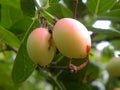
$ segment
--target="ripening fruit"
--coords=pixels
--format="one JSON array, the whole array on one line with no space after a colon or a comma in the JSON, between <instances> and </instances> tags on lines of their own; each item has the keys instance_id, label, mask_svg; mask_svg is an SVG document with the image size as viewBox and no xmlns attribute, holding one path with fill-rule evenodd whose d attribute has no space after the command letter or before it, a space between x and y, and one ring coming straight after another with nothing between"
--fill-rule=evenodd
<instances>
[{"instance_id":1,"label":"ripening fruit","mask_svg":"<svg viewBox=\"0 0 120 90\"><path fill-rule=\"evenodd\" d=\"M83 24L76 20L71 18L62 18L64 19L60 19L59 22L58 20L53 29L53 38L56 45L56 46L61 53L66 56L70 58L85 58L89 52L91 47L91 39L87 29L86 28Z\"/></svg>"},{"instance_id":2,"label":"ripening fruit","mask_svg":"<svg viewBox=\"0 0 120 90\"><path fill-rule=\"evenodd\" d=\"M106 67L106 68L108 72L111 76L120 76L120 57L118 58L112 58L108 63Z\"/></svg>"},{"instance_id":3,"label":"ripening fruit","mask_svg":"<svg viewBox=\"0 0 120 90\"><path fill-rule=\"evenodd\" d=\"M41 28L37 28L31 32L30 36L28 37L27 44L27 50L30 57L35 63L39 64L39 65L44 67L46 65L50 63L54 56L54 46L50 44L51 42L50 43L51 39L50 41L51 37L50 39L51 36L47 29L40 27Z\"/></svg>"}]
</instances>

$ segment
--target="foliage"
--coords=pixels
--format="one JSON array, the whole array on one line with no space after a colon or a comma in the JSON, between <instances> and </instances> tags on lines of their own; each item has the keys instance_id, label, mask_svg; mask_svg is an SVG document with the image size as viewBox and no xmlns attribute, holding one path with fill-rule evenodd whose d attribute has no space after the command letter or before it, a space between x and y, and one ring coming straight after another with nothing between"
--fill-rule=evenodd
<instances>
[{"instance_id":1,"label":"foliage","mask_svg":"<svg viewBox=\"0 0 120 90\"><path fill-rule=\"evenodd\" d=\"M87 2L83 3L84 0L78 0L76 12L76 19L82 22L88 29L88 30L92 32L91 36L92 40L92 47L91 51L89 55L89 61L88 65L77 73L72 73L67 69L64 68L64 66L67 66L69 62L69 58L66 57L60 54L56 54L53 60L56 63L52 63L43 69L34 64L29 57L26 48L26 44L28 36L34 28L40 27L41 16L45 17L49 23L49 24L54 25L53 17L58 19L66 17L74 18L75 12L75 6L77 0L38 0L38 3L34 0L14 0L14 2L11 0L0 0L0 90L49 90L64 90L101 90L101 88L105 88L106 90L119 88L120 78L118 77L110 76L106 71L106 63L109 63L110 59L116 56L119 57L120 55L116 55L116 52L120 51L120 0L87 0ZM97 21L106 20L111 22L111 23L108 29L103 29L103 24L98 28L92 26ZM97 50L98 43L108 42L109 44L101 50ZM82 60L73 60L74 65L79 65L83 63L84 59ZM56 68L58 66L62 67L64 69ZM103 86L101 87L97 86L100 84ZM109 77L105 78L106 74ZM95 84L97 81L99 84Z\"/></svg>"}]
</instances>

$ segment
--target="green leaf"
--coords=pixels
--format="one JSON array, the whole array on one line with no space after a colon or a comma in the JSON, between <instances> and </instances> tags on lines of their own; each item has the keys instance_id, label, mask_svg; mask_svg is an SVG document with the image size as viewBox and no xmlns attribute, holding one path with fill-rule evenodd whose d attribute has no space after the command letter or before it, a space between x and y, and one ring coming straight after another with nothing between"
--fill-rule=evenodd
<instances>
[{"instance_id":1,"label":"green leaf","mask_svg":"<svg viewBox=\"0 0 120 90\"><path fill-rule=\"evenodd\" d=\"M93 28L90 27L89 29L91 30L95 33L97 33L105 35L109 37L119 37L120 35L120 31L116 30L109 29L105 29Z\"/></svg>"},{"instance_id":2,"label":"green leaf","mask_svg":"<svg viewBox=\"0 0 120 90\"><path fill-rule=\"evenodd\" d=\"M98 17L100 20L100 18L103 19L109 19L115 21L120 21L120 9L114 9L116 10L112 10L106 13L105 13Z\"/></svg>"},{"instance_id":3,"label":"green leaf","mask_svg":"<svg viewBox=\"0 0 120 90\"><path fill-rule=\"evenodd\" d=\"M31 18L25 17L21 19L15 23L10 27L10 31L14 33L20 40L22 40L24 36L26 31L31 24L32 20ZM21 22L22 22L22 23L21 24Z\"/></svg>"},{"instance_id":4,"label":"green leaf","mask_svg":"<svg viewBox=\"0 0 120 90\"><path fill-rule=\"evenodd\" d=\"M67 69L66 69L61 73L60 74L58 77L58 80L62 81L63 85L65 86L66 90L75 90L73 89L78 90L82 90L81 87L80 83L84 83L83 82L85 78L84 77L87 69L87 65L86 67L76 73L69 73L71 72ZM69 58L63 57L58 64L59 65L60 63L60 67L62 64L62 66L66 66L69 65ZM79 58L79 60L77 59L78 60L72 59L72 64L73 64L77 66L81 65L85 60L85 59L80 60ZM68 78L65 78L66 77Z\"/></svg>"},{"instance_id":5,"label":"green leaf","mask_svg":"<svg viewBox=\"0 0 120 90\"><path fill-rule=\"evenodd\" d=\"M61 6L61 11L64 17L72 17L73 15L71 11L67 8L62 5Z\"/></svg>"},{"instance_id":6,"label":"green leaf","mask_svg":"<svg viewBox=\"0 0 120 90\"><path fill-rule=\"evenodd\" d=\"M101 55L101 60L104 62L108 62L113 56L114 58L114 49L109 46L107 47L106 47L102 50Z\"/></svg>"},{"instance_id":7,"label":"green leaf","mask_svg":"<svg viewBox=\"0 0 120 90\"><path fill-rule=\"evenodd\" d=\"M89 75L91 77L87 78L86 77L86 81L91 82L98 78L100 72L100 68L99 67L96 63L97 62L91 61L89 61L87 68L86 75Z\"/></svg>"},{"instance_id":8,"label":"green leaf","mask_svg":"<svg viewBox=\"0 0 120 90\"><path fill-rule=\"evenodd\" d=\"M76 11L77 17L81 17L84 16L84 15L86 12L86 5L81 1L83 0L78 0L77 8ZM72 13L74 13L75 6L76 4L76 0L63 0L65 4L66 7L70 10L71 10ZM81 18L81 19L82 19L83 18Z\"/></svg>"},{"instance_id":9,"label":"green leaf","mask_svg":"<svg viewBox=\"0 0 120 90\"><path fill-rule=\"evenodd\" d=\"M120 9L120 1L118 1L114 6L112 9L112 10L119 9Z\"/></svg>"},{"instance_id":10,"label":"green leaf","mask_svg":"<svg viewBox=\"0 0 120 90\"><path fill-rule=\"evenodd\" d=\"M5 27L0 26L0 42L3 42L13 47L19 47L20 43L20 42L16 36L12 33L4 28Z\"/></svg>"},{"instance_id":11,"label":"green leaf","mask_svg":"<svg viewBox=\"0 0 120 90\"><path fill-rule=\"evenodd\" d=\"M0 80L0 90L17 90L16 87L15 88L11 78L11 70L10 65L11 64L7 63L0 62L0 72L1 70L0 75L1 79Z\"/></svg>"},{"instance_id":12,"label":"green leaf","mask_svg":"<svg viewBox=\"0 0 120 90\"><path fill-rule=\"evenodd\" d=\"M0 22L2 26L6 28L10 28L11 26L12 25L20 19L23 18L23 15L21 10L19 9L17 9L13 7L6 5L2 5L1 8L1 22Z\"/></svg>"},{"instance_id":13,"label":"green leaf","mask_svg":"<svg viewBox=\"0 0 120 90\"><path fill-rule=\"evenodd\" d=\"M0 5L0 23L1 21L1 3Z\"/></svg>"},{"instance_id":14,"label":"green leaf","mask_svg":"<svg viewBox=\"0 0 120 90\"><path fill-rule=\"evenodd\" d=\"M31 74L35 68L36 65L35 65L28 55L26 47L27 39L27 38L29 34L33 29L33 26L36 24L35 21L33 21L26 33L20 48L17 54L14 64L12 72L12 78L15 84L19 84L25 81Z\"/></svg>"},{"instance_id":15,"label":"green leaf","mask_svg":"<svg viewBox=\"0 0 120 90\"><path fill-rule=\"evenodd\" d=\"M59 2L61 0L49 0L49 4L54 4Z\"/></svg>"},{"instance_id":16,"label":"green leaf","mask_svg":"<svg viewBox=\"0 0 120 90\"><path fill-rule=\"evenodd\" d=\"M95 17L105 12L106 12L114 6L116 2L116 0L87 0L87 6L88 8L94 16Z\"/></svg>"},{"instance_id":17,"label":"green leaf","mask_svg":"<svg viewBox=\"0 0 120 90\"><path fill-rule=\"evenodd\" d=\"M28 16L33 17L35 12L35 4L34 0L20 0L21 6L21 8L24 14Z\"/></svg>"},{"instance_id":18,"label":"green leaf","mask_svg":"<svg viewBox=\"0 0 120 90\"><path fill-rule=\"evenodd\" d=\"M102 34L96 34L98 35L94 36L95 37L91 39L94 41L98 41L98 42L102 40L106 40L105 39L107 36L106 35L101 33Z\"/></svg>"},{"instance_id":19,"label":"green leaf","mask_svg":"<svg viewBox=\"0 0 120 90\"><path fill-rule=\"evenodd\" d=\"M0 0L0 4L8 5L11 6L15 8L20 8L20 0L13 0L15 1L11 0Z\"/></svg>"},{"instance_id":20,"label":"green leaf","mask_svg":"<svg viewBox=\"0 0 120 90\"><path fill-rule=\"evenodd\" d=\"M113 46L115 50L120 50L120 37L119 39L113 40L110 42L112 46Z\"/></svg>"},{"instance_id":21,"label":"green leaf","mask_svg":"<svg viewBox=\"0 0 120 90\"><path fill-rule=\"evenodd\" d=\"M50 6L46 11L58 18L68 17L72 17L72 13L69 9L65 7L61 4L51 4ZM58 12L59 10L59 14Z\"/></svg>"},{"instance_id":22,"label":"green leaf","mask_svg":"<svg viewBox=\"0 0 120 90\"><path fill-rule=\"evenodd\" d=\"M13 69L12 74L12 78L15 84L18 84L23 82L30 76L33 71L35 67L35 66L31 60L30 59L26 51L25 46L27 45L23 44L22 44L19 51L15 60Z\"/></svg>"},{"instance_id":23,"label":"green leaf","mask_svg":"<svg viewBox=\"0 0 120 90\"><path fill-rule=\"evenodd\" d=\"M97 34L93 37L95 38L92 38L94 42L107 41L108 41L112 40L116 38L120 38L120 31L119 30L107 29L102 29L98 28L88 27L89 29L90 30L94 32L94 34Z\"/></svg>"},{"instance_id":24,"label":"green leaf","mask_svg":"<svg viewBox=\"0 0 120 90\"><path fill-rule=\"evenodd\" d=\"M46 11L58 18L62 18L63 15L62 15L60 7L60 4L54 4L50 5L50 6ZM59 10L59 14L58 12Z\"/></svg>"}]
</instances>

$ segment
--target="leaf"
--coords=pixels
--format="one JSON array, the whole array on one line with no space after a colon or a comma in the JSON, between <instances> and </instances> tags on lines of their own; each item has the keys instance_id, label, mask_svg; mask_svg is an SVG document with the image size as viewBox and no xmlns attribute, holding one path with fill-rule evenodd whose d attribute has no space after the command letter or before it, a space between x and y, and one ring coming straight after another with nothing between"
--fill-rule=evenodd
<instances>
[{"instance_id":1,"label":"leaf","mask_svg":"<svg viewBox=\"0 0 120 90\"><path fill-rule=\"evenodd\" d=\"M8 5L11 6L15 8L20 8L20 0L13 0L15 1L11 0L0 0L0 4Z\"/></svg>"},{"instance_id":2,"label":"leaf","mask_svg":"<svg viewBox=\"0 0 120 90\"><path fill-rule=\"evenodd\" d=\"M94 36L95 37L91 39L94 41L98 41L98 42L102 40L105 40L106 36L107 35L100 33L102 34L96 34L98 35Z\"/></svg>"},{"instance_id":3,"label":"leaf","mask_svg":"<svg viewBox=\"0 0 120 90\"><path fill-rule=\"evenodd\" d=\"M12 33L4 28L5 27L0 26L0 42L3 42L13 47L19 47L20 43L20 42L16 36Z\"/></svg>"},{"instance_id":4,"label":"leaf","mask_svg":"<svg viewBox=\"0 0 120 90\"><path fill-rule=\"evenodd\" d=\"M10 28L11 26L12 25L20 19L23 18L23 15L21 10L7 5L2 5L1 8L1 25L6 28Z\"/></svg>"},{"instance_id":5,"label":"leaf","mask_svg":"<svg viewBox=\"0 0 120 90\"><path fill-rule=\"evenodd\" d=\"M101 60L104 62L108 62L113 56L114 58L114 49L109 46L108 46L104 48L101 53Z\"/></svg>"},{"instance_id":6,"label":"leaf","mask_svg":"<svg viewBox=\"0 0 120 90\"><path fill-rule=\"evenodd\" d=\"M71 11L67 8L62 5L61 6L61 10L62 12L64 17L72 17L73 15Z\"/></svg>"},{"instance_id":7,"label":"leaf","mask_svg":"<svg viewBox=\"0 0 120 90\"><path fill-rule=\"evenodd\" d=\"M54 4L59 2L61 0L49 0L49 4Z\"/></svg>"},{"instance_id":8,"label":"leaf","mask_svg":"<svg viewBox=\"0 0 120 90\"><path fill-rule=\"evenodd\" d=\"M113 7L115 5L116 1L117 0L87 0L87 6L90 11L94 16L95 17L107 11Z\"/></svg>"},{"instance_id":9,"label":"leaf","mask_svg":"<svg viewBox=\"0 0 120 90\"><path fill-rule=\"evenodd\" d=\"M86 73L86 75L90 76L89 77L85 79L89 82L91 82L95 80L99 77L100 69L98 65L97 65L95 61L93 62L94 61L89 61Z\"/></svg>"},{"instance_id":10,"label":"leaf","mask_svg":"<svg viewBox=\"0 0 120 90\"><path fill-rule=\"evenodd\" d=\"M92 38L93 41L97 43L97 42L104 41L110 41L115 39L120 38L120 31L119 30L107 29L103 29L97 28L89 27L88 26L89 30L93 31L94 35L95 34L94 38Z\"/></svg>"},{"instance_id":11,"label":"leaf","mask_svg":"<svg viewBox=\"0 0 120 90\"><path fill-rule=\"evenodd\" d=\"M93 28L94 27L90 28L92 27L88 28L93 31L95 33L97 33L105 35L112 38L113 37L119 37L120 35L120 31L116 30L109 29L105 29Z\"/></svg>"},{"instance_id":12,"label":"leaf","mask_svg":"<svg viewBox=\"0 0 120 90\"><path fill-rule=\"evenodd\" d=\"M22 44L19 51L15 60L13 69L12 74L12 78L15 84L18 84L23 82L30 76L33 71L35 67L35 66L31 60L30 59L26 51L27 50L23 48L25 48L25 44Z\"/></svg>"},{"instance_id":13,"label":"leaf","mask_svg":"<svg viewBox=\"0 0 120 90\"><path fill-rule=\"evenodd\" d=\"M110 42L112 46L114 46L115 51L116 50L120 50L120 38L116 40L113 40Z\"/></svg>"},{"instance_id":14,"label":"leaf","mask_svg":"<svg viewBox=\"0 0 120 90\"><path fill-rule=\"evenodd\" d=\"M21 8L24 14L28 16L33 17L35 12L35 4L34 0L20 0L20 2Z\"/></svg>"},{"instance_id":15,"label":"leaf","mask_svg":"<svg viewBox=\"0 0 120 90\"><path fill-rule=\"evenodd\" d=\"M62 15L60 7L60 4L52 4L46 11L58 18L62 18L63 15ZM58 12L59 10L59 14Z\"/></svg>"},{"instance_id":16,"label":"leaf","mask_svg":"<svg viewBox=\"0 0 120 90\"><path fill-rule=\"evenodd\" d=\"M98 18L101 19L109 19L115 21L120 21L120 9L114 9L116 10L112 10L99 16Z\"/></svg>"},{"instance_id":17,"label":"leaf","mask_svg":"<svg viewBox=\"0 0 120 90\"><path fill-rule=\"evenodd\" d=\"M69 9L65 7L61 4L51 4L50 6L46 11L58 18L68 17L72 17L72 13ZM59 10L59 14L58 12Z\"/></svg>"},{"instance_id":18,"label":"leaf","mask_svg":"<svg viewBox=\"0 0 120 90\"><path fill-rule=\"evenodd\" d=\"M83 0L78 0L77 8L76 11L77 17L81 17L85 15L84 14L86 13L86 5L81 1ZM72 13L74 13L75 6L76 4L76 0L63 0L66 7L70 10L71 10Z\"/></svg>"},{"instance_id":19,"label":"leaf","mask_svg":"<svg viewBox=\"0 0 120 90\"><path fill-rule=\"evenodd\" d=\"M35 66L36 66L30 58L29 58L26 47L27 39L27 38L29 34L33 29L33 26L36 25L35 21L33 21L26 33L26 34L21 45L16 57L13 68L12 73L12 78L15 84L19 84L25 81L31 74L35 68Z\"/></svg>"},{"instance_id":20,"label":"leaf","mask_svg":"<svg viewBox=\"0 0 120 90\"><path fill-rule=\"evenodd\" d=\"M26 31L31 24L32 21L31 18L25 17L19 20L10 27L10 31L14 33L20 40L22 40L24 36ZM22 23L21 24L21 22L22 22Z\"/></svg>"},{"instance_id":21,"label":"leaf","mask_svg":"<svg viewBox=\"0 0 120 90\"><path fill-rule=\"evenodd\" d=\"M120 9L120 1L118 1L114 6L112 9L112 10L119 9Z\"/></svg>"},{"instance_id":22,"label":"leaf","mask_svg":"<svg viewBox=\"0 0 120 90\"><path fill-rule=\"evenodd\" d=\"M1 21L1 3L0 5L0 23Z\"/></svg>"},{"instance_id":23,"label":"leaf","mask_svg":"<svg viewBox=\"0 0 120 90\"><path fill-rule=\"evenodd\" d=\"M0 72L1 70L0 74L0 78L1 76L0 81L0 90L16 90L16 86L15 88L11 78L11 70L10 65L11 64L7 63L0 62Z\"/></svg>"},{"instance_id":24,"label":"leaf","mask_svg":"<svg viewBox=\"0 0 120 90\"><path fill-rule=\"evenodd\" d=\"M78 90L82 90L81 87L80 83L84 83L83 82L85 78L84 77L87 69L87 65L86 67L76 73L69 73L71 72L67 69L63 70L62 74L61 72L59 76L58 75L58 80L60 80L63 84L65 86L66 90L75 90L73 89ZM59 65L60 63L60 67L62 64L62 66L66 66L69 65L69 58L63 57L58 64ZM72 64L73 64L77 66L81 65L85 60L85 59L80 60L79 58L79 60L77 59L78 60L72 59ZM68 78L65 78L66 77Z\"/></svg>"}]
</instances>

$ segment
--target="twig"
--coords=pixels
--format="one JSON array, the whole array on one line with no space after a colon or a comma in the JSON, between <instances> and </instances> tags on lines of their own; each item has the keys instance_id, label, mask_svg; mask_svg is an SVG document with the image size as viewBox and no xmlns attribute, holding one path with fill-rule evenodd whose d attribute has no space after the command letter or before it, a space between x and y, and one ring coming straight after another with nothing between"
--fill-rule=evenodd
<instances>
[{"instance_id":1,"label":"twig","mask_svg":"<svg viewBox=\"0 0 120 90\"><path fill-rule=\"evenodd\" d=\"M82 64L78 66L75 65L71 63L70 62L68 66L59 66L55 63L56 64L48 66L45 68L54 69L67 70L68 70L72 73L75 73L79 71L84 68L87 64L89 60L88 57L87 55L85 62Z\"/></svg>"},{"instance_id":2,"label":"twig","mask_svg":"<svg viewBox=\"0 0 120 90\"><path fill-rule=\"evenodd\" d=\"M57 80L57 77L56 77L52 75L50 74L52 73L50 73L46 71L47 72L42 71L45 76L49 77L49 80L50 78L53 82L54 80L54 82L58 88L58 90L63 90L60 84ZM36 70L40 72L41 67L38 65L36 69Z\"/></svg>"},{"instance_id":3,"label":"twig","mask_svg":"<svg viewBox=\"0 0 120 90\"><path fill-rule=\"evenodd\" d=\"M17 50L10 46L6 44L6 48L4 49L0 49L0 52L9 51L14 51L15 53L19 52Z\"/></svg>"},{"instance_id":4,"label":"twig","mask_svg":"<svg viewBox=\"0 0 120 90\"><path fill-rule=\"evenodd\" d=\"M11 50L15 52L16 54L18 51L12 47L8 45L7 44L7 49L5 50Z\"/></svg>"},{"instance_id":5,"label":"twig","mask_svg":"<svg viewBox=\"0 0 120 90\"><path fill-rule=\"evenodd\" d=\"M69 67L67 66L48 66L45 68L56 69L63 69L61 70L69 69Z\"/></svg>"},{"instance_id":6,"label":"twig","mask_svg":"<svg viewBox=\"0 0 120 90\"><path fill-rule=\"evenodd\" d=\"M71 72L75 72L75 73L82 69L88 64L89 59L88 56L89 58L88 54L89 56L90 46L87 46L86 49L86 54L87 54L85 62L78 66L74 66L76 65L70 63L69 66L69 67L71 71Z\"/></svg>"},{"instance_id":7,"label":"twig","mask_svg":"<svg viewBox=\"0 0 120 90\"><path fill-rule=\"evenodd\" d=\"M75 0L75 3L74 14L73 18L76 18L77 9L78 1L79 0Z\"/></svg>"}]
</instances>

